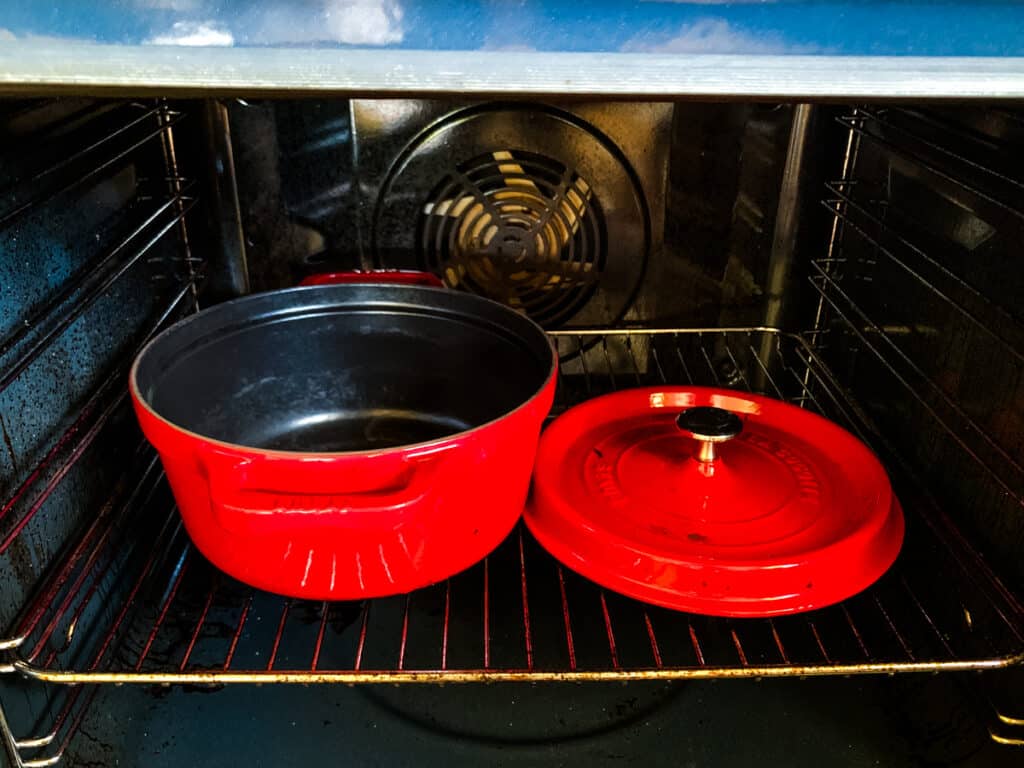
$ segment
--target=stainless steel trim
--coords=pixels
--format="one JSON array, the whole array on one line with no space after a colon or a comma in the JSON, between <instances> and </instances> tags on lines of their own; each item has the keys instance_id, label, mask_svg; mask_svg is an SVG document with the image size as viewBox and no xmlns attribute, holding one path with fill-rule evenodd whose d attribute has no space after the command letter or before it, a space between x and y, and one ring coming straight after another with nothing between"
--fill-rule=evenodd
<instances>
[{"instance_id":1,"label":"stainless steel trim","mask_svg":"<svg viewBox=\"0 0 1024 768\"><path fill-rule=\"evenodd\" d=\"M815 106L804 103L796 106L793 111L792 124L778 202L772 247L765 289L765 304L764 325L770 327L784 327L786 323L784 298L788 293L801 216L801 193L805 185L806 158L811 137L811 126L816 110ZM772 354L770 337L763 337L759 357L767 366ZM763 386L763 381L759 381L759 386Z\"/></svg>"},{"instance_id":2,"label":"stainless steel trim","mask_svg":"<svg viewBox=\"0 0 1024 768\"><path fill-rule=\"evenodd\" d=\"M283 94L298 92L335 92L384 95L417 93L602 95L628 97L671 96L712 96L737 98L845 100L871 98L1007 99L1024 97L1024 57L890 57L777 55L497 52L251 48L212 48L190 49L155 46L126 46L44 41L6 41L0 50L0 93L102 92L106 93Z\"/></svg>"},{"instance_id":3,"label":"stainless steel trim","mask_svg":"<svg viewBox=\"0 0 1024 768\"><path fill-rule=\"evenodd\" d=\"M225 105L215 100L208 100L203 103L202 116L203 137L208 160L206 181L211 211L210 219L214 249L212 257L208 259L206 289L208 296L213 300L231 298L249 293L250 289L245 242L235 170L228 111Z\"/></svg>"}]
</instances>

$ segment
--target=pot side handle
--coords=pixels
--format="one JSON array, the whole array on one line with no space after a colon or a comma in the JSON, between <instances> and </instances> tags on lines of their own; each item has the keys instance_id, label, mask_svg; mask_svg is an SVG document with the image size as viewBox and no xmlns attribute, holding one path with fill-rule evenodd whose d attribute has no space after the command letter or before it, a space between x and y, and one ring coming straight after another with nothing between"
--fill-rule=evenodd
<instances>
[{"instance_id":1,"label":"pot side handle","mask_svg":"<svg viewBox=\"0 0 1024 768\"><path fill-rule=\"evenodd\" d=\"M207 479L210 503L214 516L225 530L242 535L269 535L307 527L334 526L365 530L393 530L400 521L404 510L421 501L433 489L445 449L411 456L296 458L261 457L241 459L210 452L199 461Z\"/></svg>"}]
</instances>

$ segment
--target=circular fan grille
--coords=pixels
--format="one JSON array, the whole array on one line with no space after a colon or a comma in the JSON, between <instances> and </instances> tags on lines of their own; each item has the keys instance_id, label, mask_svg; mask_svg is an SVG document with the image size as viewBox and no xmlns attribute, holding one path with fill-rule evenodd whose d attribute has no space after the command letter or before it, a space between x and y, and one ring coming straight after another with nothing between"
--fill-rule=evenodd
<instances>
[{"instance_id":1,"label":"circular fan grille","mask_svg":"<svg viewBox=\"0 0 1024 768\"><path fill-rule=\"evenodd\" d=\"M421 208L417 230L418 257L424 268L439 274L449 287L464 289L509 304L547 327L560 324L580 310L596 289L606 261L606 230L603 214L588 182L572 169L551 158L522 150L500 150L481 155L461 164L436 185Z\"/></svg>"}]
</instances>

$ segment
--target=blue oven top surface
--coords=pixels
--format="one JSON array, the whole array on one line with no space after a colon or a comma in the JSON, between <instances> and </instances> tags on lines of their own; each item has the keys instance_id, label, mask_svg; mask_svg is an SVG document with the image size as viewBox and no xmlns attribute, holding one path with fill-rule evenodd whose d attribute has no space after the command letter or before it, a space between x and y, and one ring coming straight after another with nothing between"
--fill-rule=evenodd
<instances>
[{"instance_id":1,"label":"blue oven top surface","mask_svg":"<svg viewBox=\"0 0 1024 768\"><path fill-rule=\"evenodd\" d=\"M717 98L777 100L968 99L1024 99L1024 4L1017 2L886 2L870 0L571 0L466 0L442 3L423 0L68 0L58 3L9 3L0 8L0 92L30 95L91 92L136 96L145 93L241 96L310 93L377 96L470 94L481 96L553 95L607 98Z\"/></svg>"},{"instance_id":2,"label":"blue oven top surface","mask_svg":"<svg viewBox=\"0 0 1024 768\"><path fill-rule=\"evenodd\" d=\"M0 40L44 41L53 38L123 45L163 45L224 47L293 46L301 48L350 47L447 51L509 51L759 55L796 54L851 56L1024 56L1024 4L1017 2L889 2L873 0L598 0L588 3L566 0L524 0L517 2L398 0L322 0L316 3L281 0L68 0L64 2L6 4L0 12Z\"/></svg>"}]
</instances>

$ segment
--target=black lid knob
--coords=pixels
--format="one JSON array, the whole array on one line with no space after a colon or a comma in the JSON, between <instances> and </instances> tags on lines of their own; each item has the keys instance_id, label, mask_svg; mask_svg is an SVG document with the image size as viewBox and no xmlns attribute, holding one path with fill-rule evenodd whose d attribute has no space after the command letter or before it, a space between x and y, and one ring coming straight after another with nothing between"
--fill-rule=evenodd
<instances>
[{"instance_id":1,"label":"black lid knob","mask_svg":"<svg viewBox=\"0 0 1024 768\"><path fill-rule=\"evenodd\" d=\"M701 406L687 409L679 414L676 420L677 426L697 440L716 442L722 442L737 436L742 431L743 425L742 421L737 415L726 409L708 406Z\"/></svg>"}]
</instances>

